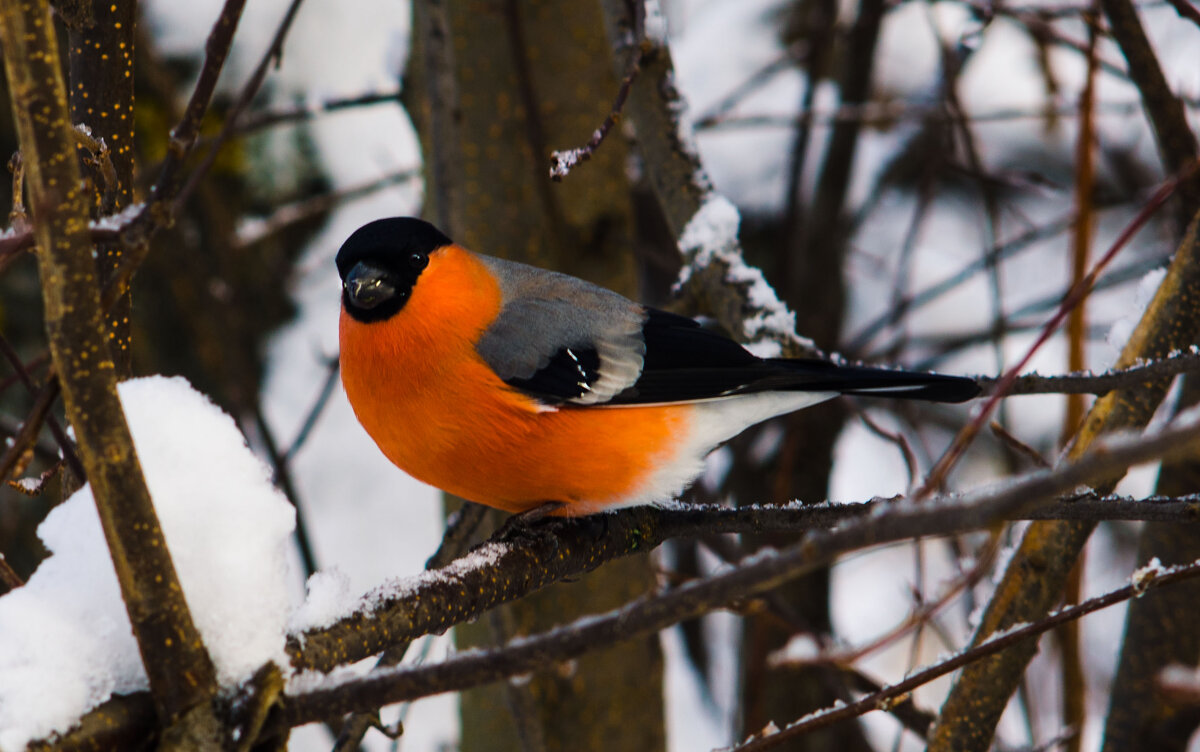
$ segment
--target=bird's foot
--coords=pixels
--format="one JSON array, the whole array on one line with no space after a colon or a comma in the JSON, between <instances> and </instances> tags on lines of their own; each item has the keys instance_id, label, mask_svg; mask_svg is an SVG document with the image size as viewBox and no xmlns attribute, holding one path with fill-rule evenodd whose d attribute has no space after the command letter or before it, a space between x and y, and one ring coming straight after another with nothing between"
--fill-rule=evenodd
<instances>
[{"instance_id":1,"label":"bird's foot","mask_svg":"<svg viewBox=\"0 0 1200 752\"><path fill-rule=\"evenodd\" d=\"M496 541L515 542L522 539L539 538L548 531L535 530L534 525L565 506L565 502L549 501L522 512L511 515L496 531L492 537Z\"/></svg>"}]
</instances>

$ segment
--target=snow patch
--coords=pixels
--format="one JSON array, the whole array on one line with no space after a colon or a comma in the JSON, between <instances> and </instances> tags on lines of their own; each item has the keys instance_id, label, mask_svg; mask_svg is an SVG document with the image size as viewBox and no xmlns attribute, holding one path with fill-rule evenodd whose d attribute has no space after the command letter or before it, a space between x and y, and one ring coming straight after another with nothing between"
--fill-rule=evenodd
<instances>
[{"instance_id":1,"label":"snow patch","mask_svg":"<svg viewBox=\"0 0 1200 752\"><path fill-rule=\"evenodd\" d=\"M214 661L220 682L229 686L245 678L269 660L285 667L284 634L289 606L287 552L295 521L292 507L272 485L269 470L250 452L233 421L181 378L149 377L119 384L119 393L166 541L195 622ZM21 749L30 741L67 730L80 716L116 693L130 693L148 686L89 485L49 513L37 532L51 553L24 586L0 597L0 749Z\"/></svg>"}]
</instances>

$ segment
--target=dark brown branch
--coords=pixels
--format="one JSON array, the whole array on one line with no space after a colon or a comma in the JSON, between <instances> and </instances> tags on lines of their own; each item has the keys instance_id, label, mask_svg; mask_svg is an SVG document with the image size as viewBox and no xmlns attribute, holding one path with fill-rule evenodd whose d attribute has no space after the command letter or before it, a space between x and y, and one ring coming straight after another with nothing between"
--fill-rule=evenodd
<instances>
[{"instance_id":1,"label":"dark brown branch","mask_svg":"<svg viewBox=\"0 0 1200 752\"><path fill-rule=\"evenodd\" d=\"M944 497L920 504L896 503L880 514L870 505L730 509L718 507L660 509L640 507L592 517L550 520L514 545L492 541L450 566L389 586L366 598L357 612L335 626L292 636L288 646L295 667L324 670L364 658L392 643L443 630L559 578L581 574L614 557L645 551L670 536L707 536L715 532L764 532L767 515L780 522L791 514L804 521L787 529L808 529L803 542L778 554L752 557L715 580L698 581L653 600L634 603L614 615L589 620L600 632L583 634L563 629L524 642L519 656L508 652L500 665L471 653L446 664L389 670L342 697L337 689L305 697L271 722L276 734L283 726L371 709L405 699L460 688L530 671L619 639L627 639L774 587L780 581L827 564L847 551L918 537L948 535L985 528L1002 519L1038 516L1053 508L1070 515L1075 510L1129 512L1131 518L1158 519L1160 510L1179 520L1200 520L1200 497L1141 502L1116 497L1084 498L1042 506L1037 503L1122 467L1171 453L1194 452L1200 428L1192 421L1151 436L1120 442L1055 471L1035 473L995 491L960 498ZM80 731L65 736L58 749L92 749L91 735ZM115 722L105 730L126 739L138 738L138 733ZM95 726L93 715L110 712L111 701L84 718L85 728ZM141 694L120 700L120 708L139 701ZM853 506L858 519L845 518ZM151 733L143 717L142 734ZM840 523L836 529L812 529Z\"/></svg>"},{"instance_id":2,"label":"dark brown branch","mask_svg":"<svg viewBox=\"0 0 1200 752\"><path fill-rule=\"evenodd\" d=\"M144 257L145 250L141 248L157 230L173 221L175 201L183 184L180 172L196 143L201 125L210 105L222 69L229 52L246 0L226 0L206 40L204 61L195 87L180 121L171 131L167 152L157 179L151 188L149 200L134 219L124 227L123 240L127 246L141 249L139 253L129 255ZM121 276L129 278L142 258L128 258L123 262Z\"/></svg>"},{"instance_id":3,"label":"dark brown branch","mask_svg":"<svg viewBox=\"0 0 1200 752\"><path fill-rule=\"evenodd\" d=\"M853 550L918 537L949 535L982 528L1037 505L1039 501L1087 480L1113 473L1113 468L1158 456L1193 451L1200 440L1200 427L1194 418L1153 436L1110 444L1105 452L1089 455L1052 473L1037 473L995 492L959 500L901 505L883 515L869 516L828 531L811 531L799 543L780 551L751 556L732 569L703 580L692 581L672 591L514 643L495 651L465 653L435 665L385 670L364 678L290 698L272 723L275 730L359 710L465 688L532 671L615 642L632 639L772 589ZM444 594L441 607L462 616L462 601L479 591L470 563L492 571L493 581L510 570L511 562L530 546L523 540L519 546L490 542L464 563L433 574ZM597 543L603 548L618 537L637 550L661 540L664 530L653 521L657 510L640 508L603 516L565 521L559 525L608 527ZM396 624L384 610L389 607L377 597L371 599L375 631ZM569 547L554 554L556 561L574 555ZM405 595L411 602L425 600L409 587ZM309 631L304 638L327 640L327 635ZM627 526L637 514L637 526ZM351 619L358 622L365 608ZM296 658L294 642L288 646ZM321 653L330 652L327 641Z\"/></svg>"},{"instance_id":4,"label":"dark brown branch","mask_svg":"<svg viewBox=\"0 0 1200 752\"><path fill-rule=\"evenodd\" d=\"M737 509L711 508L635 508L611 514L565 520L552 520L517 545L492 540L470 556L436 572L379 589L368 595L359 609L331 627L308 631L289 639L288 650L296 667L325 670L375 654L393 642L440 631L564 577L590 571L607 560L652 548L667 538L721 532L766 533L765 520L774 519L782 528L794 531L843 523L850 529L858 525L891 525L878 522L907 514L905 506L898 506L879 516L867 514L854 521L846 521L847 509L862 513L874 511L868 505L832 506L818 505L772 511L762 508ZM1179 450L1157 435L1108 449L1106 453L1046 473L1035 473L1001 491L997 499L1017 489L1031 499L1060 490L1089 477L1111 473L1124 462L1125 453L1147 451L1139 447L1154 446L1153 452ZM872 528L872 533L894 541L893 533ZM1011 512L1005 508L987 519L998 519ZM1186 500L1181 506L1189 516L1195 513ZM1077 513L1068 504L1060 508L1066 514ZM1186 429L1172 428L1176 435L1186 435ZM913 535L940 534L936 526L929 532ZM1018 508L1023 514L1032 509L1032 505Z\"/></svg>"},{"instance_id":5,"label":"dark brown branch","mask_svg":"<svg viewBox=\"0 0 1200 752\"><path fill-rule=\"evenodd\" d=\"M1200 561L1188 565L1159 570L1141 570L1133 575L1133 583L1056 612L1033 623L993 635L981 643L938 663L916 672L899 682L867 695L852 703L819 711L791 724L774 734L755 738L733 748L730 752L762 752L776 747L801 735L836 722L860 716L872 711L887 708L890 702L902 698L917 688L972 662L1094 612L1139 596L1152 589L1200 576Z\"/></svg>"},{"instance_id":6,"label":"dark brown branch","mask_svg":"<svg viewBox=\"0 0 1200 752\"><path fill-rule=\"evenodd\" d=\"M45 2L0 3L0 25L5 66L24 161L37 244L47 335L68 418L74 428L126 606L160 716L169 724L188 709L202 705L216 692L215 671L189 613L149 496L116 391L115 368L105 342L98 281L88 229L86 197L79 189L80 175L52 18Z\"/></svg>"},{"instance_id":7,"label":"dark brown branch","mask_svg":"<svg viewBox=\"0 0 1200 752\"><path fill-rule=\"evenodd\" d=\"M1169 174L1178 174L1195 163L1200 153L1200 148L1190 126L1182 103L1168 83L1131 0L1100 0L1100 4L1109 23L1112 37L1117 43L1128 64L1130 78L1137 88L1153 129L1164 171ZM1200 179L1193 171L1179 186L1179 200L1176 206L1176 223L1181 233L1200 207Z\"/></svg>"},{"instance_id":8,"label":"dark brown branch","mask_svg":"<svg viewBox=\"0 0 1200 752\"><path fill-rule=\"evenodd\" d=\"M261 88L270 66L278 63L283 53L283 46L292 24L303 0L292 0L276 31L271 43L243 88L227 114L223 127L211 144L200 163L193 171L175 199L175 210L187 201L211 168L224 145L235 133L238 119Z\"/></svg>"},{"instance_id":9,"label":"dark brown branch","mask_svg":"<svg viewBox=\"0 0 1200 752\"><path fill-rule=\"evenodd\" d=\"M58 379L52 379L36 393L34 403L28 415L11 443L0 458L0 479L16 480L15 476L22 472L27 464L26 454L31 452L44 422L50 415L51 410L60 393Z\"/></svg>"},{"instance_id":10,"label":"dark brown branch","mask_svg":"<svg viewBox=\"0 0 1200 752\"><path fill-rule=\"evenodd\" d=\"M1006 392L1008 396L1038 394L1086 394L1101 395L1115 389L1134 388L1147 381L1167 378L1200 370L1200 352L1185 352L1141 365L1095 374L1082 372L1060 375L1025 374L1016 378ZM976 381L982 388L985 395L994 394L1001 380L993 377L977 377Z\"/></svg>"},{"instance_id":11,"label":"dark brown branch","mask_svg":"<svg viewBox=\"0 0 1200 752\"><path fill-rule=\"evenodd\" d=\"M1188 0L1166 0L1173 7L1180 17L1190 21L1200 27L1200 10Z\"/></svg>"},{"instance_id":12,"label":"dark brown branch","mask_svg":"<svg viewBox=\"0 0 1200 752\"><path fill-rule=\"evenodd\" d=\"M273 469L273 482L293 507L296 523L295 537L305 575L306 580L318 570L304 511L300 503L299 494L294 484L287 456L281 452L262 411L261 405L256 402L254 410L255 425Z\"/></svg>"},{"instance_id":13,"label":"dark brown branch","mask_svg":"<svg viewBox=\"0 0 1200 752\"><path fill-rule=\"evenodd\" d=\"M78 24L68 24L69 104L88 183L91 218L112 214L130 206L134 197L135 82L134 67L136 34L137 0L89 3L89 18ZM131 375L131 300L127 293L106 315L110 346L119 375L123 378ZM106 282L118 269L127 248L116 241L97 245L96 260L101 280Z\"/></svg>"},{"instance_id":14,"label":"dark brown branch","mask_svg":"<svg viewBox=\"0 0 1200 752\"><path fill-rule=\"evenodd\" d=\"M315 104L249 113L241 117L235 127L233 136L245 136L275 126L304 122L322 114L337 112L344 110L390 103L399 104L401 94L399 90L384 92L375 92L346 97L336 98ZM202 139L201 143L207 142Z\"/></svg>"},{"instance_id":15,"label":"dark brown branch","mask_svg":"<svg viewBox=\"0 0 1200 752\"><path fill-rule=\"evenodd\" d=\"M340 362L338 358L334 357L328 360L326 377L316 399L308 412L295 437L283 453L284 462L290 462L307 441L316 422L324 410L338 383L338 377L340 370Z\"/></svg>"},{"instance_id":16,"label":"dark brown branch","mask_svg":"<svg viewBox=\"0 0 1200 752\"><path fill-rule=\"evenodd\" d=\"M70 440L56 418L48 411L45 415L45 422L63 454L64 458L77 479L82 482L86 481L86 474L76 452L74 442ZM0 335L0 352L9 362L18 378L26 388L31 396L38 396L38 390L34 383L30 374L5 336ZM0 478L4 477L4 473L0 473Z\"/></svg>"}]
</instances>

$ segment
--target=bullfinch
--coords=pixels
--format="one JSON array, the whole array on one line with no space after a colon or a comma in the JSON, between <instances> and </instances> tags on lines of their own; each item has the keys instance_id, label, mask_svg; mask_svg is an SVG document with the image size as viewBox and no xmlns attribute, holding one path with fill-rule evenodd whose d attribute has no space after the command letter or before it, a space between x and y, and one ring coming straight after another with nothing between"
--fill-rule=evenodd
<instances>
[{"instance_id":1,"label":"bullfinch","mask_svg":"<svg viewBox=\"0 0 1200 752\"><path fill-rule=\"evenodd\" d=\"M518 514L557 503L555 514L573 516L673 499L702 471L705 455L749 426L844 394L954 402L970 399L980 390L972 379L835 364L820 360L761 358L689 318L637 304L616 293L570 276L475 253L458 245L432 225L413 217L374 220L353 233L340 248L335 261L343 284L339 330L341 378L358 420L390 461L415 478L469 500Z\"/></svg>"}]
</instances>

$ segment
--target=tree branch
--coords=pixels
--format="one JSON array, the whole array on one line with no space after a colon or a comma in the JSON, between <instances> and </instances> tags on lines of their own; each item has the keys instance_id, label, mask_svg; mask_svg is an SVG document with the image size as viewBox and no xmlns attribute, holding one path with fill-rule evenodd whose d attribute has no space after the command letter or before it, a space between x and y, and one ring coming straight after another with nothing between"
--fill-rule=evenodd
<instances>
[{"instance_id":1,"label":"tree branch","mask_svg":"<svg viewBox=\"0 0 1200 752\"><path fill-rule=\"evenodd\" d=\"M1095 524L1088 522L1049 522L1030 525L1000 581L973 640L979 642L992 632L1043 616L1060 597L1065 580ZM1033 654L1034 645L1022 645L965 669L950 692L930 741L931 751L987 749L993 737L996 724ZM1193 301L1200 298L1200 244L1197 237L1197 222L1193 222L1181 243L1167 273L1116 365L1125 369L1143 360L1163 357L1196 341L1200 328ZM1073 458L1085 453L1102 433L1145 425L1166 393L1168 379L1139 384L1138 388L1112 391L1094 403L1070 451ZM1103 492L1111 491L1120 475L1114 475L1098 487Z\"/></svg>"},{"instance_id":2,"label":"tree branch","mask_svg":"<svg viewBox=\"0 0 1200 752\"><path fill-rule=\"evenodd\" d=\"M619 640L629 639L773 588L783 581L828 564L845 552L912 538L949 535L986 528L1004 519L1096 512L1140 518L1200 520L1200 496L1142 501L1086 495L1044 505L1040 502L1134 463L1195 451L1200 440L1200 422L1194 414L1150 436L1112 440L1101 450L1055 470L1034 473L999 488L960 497L942 497L916 504L903 500L860 505L727 508L715 507L632 508L590 517L548 520L515 541L489 541L448 566L388 585L366 596L356 611L335 625L290 636L287 647L295 668L323 671L370 656L390 644L444 630L559 578L577 576L612 558L644 551L669 537L708 536L718 532L763 533L774 523L779 529L807 531L800 543L776 554L754 555L716 578L695 582L651 600L636 602L615 613L583 620L601 626L582 637L566 627L519 643L524 646L494 663L473 652L444 664L386 670L342 697L338 689L304 697L270 722L276 734L285 725L323 719L524 673ZM58 749L90 749L88 734L79 730L63 736ZM110 712L110 702L85 717L85 728L93 728L92 715ZM136 739L134 731L109 725L107 732Z\"/></svg>"},{"instance_id":3,"label":"tree branch","mask_svg":"<svg viewBox=\"0 0 1200 752\"><path fill-rule=\"evenodd\" d=\"M1102 395L1114 390L1135 388L1148 381L1160 381L1180 374L1200 371L1200 351L1189 351L1168 354L1165 358L1121 369L1116 369L1100 374L1081 372L1050 376L1033 373L1016 377L1006 392L1007 396L1038 394L1087 394ZM990 377L977 377L976 381L980 384L985 395L995 394L1001 379Z\"/></svg>"},{"instance_id":4,"label":"tree branch","mask_svg":"<svg viewBox=\"0 0 1200 752\"><path fill-rule=\"evenodd\" d=\"M721 507L641 507L591 517L551 520L515 542L493 539L467 556L439 570L385 586L367 595L356 611L333 625L289 637L288 650L296 667L326 670L376 654L390 643L448 629L455 624L565 577L572 577L591 570L610 559L649 549L668 538L729 533L797 532L840 525L884 525L871 534L895 541L888 521L905 514L906 504L892 501L884 514L871 505L794 505L786 508L752 507L733 509ZM1121 449L1110 445L1103 454L1050 472L1033 473L997 495L1002 496L1015 488L1033 497L1071 488L1080 479L1110 475L1125 465L1126 452L1179 450L1156 435L1140 439ZM1144 508L1146 514L1176 514L1192 519L1200 508L1193 500L1185 499ZM1057 510L1068 515L1094 514L1103 506L1084 498L1063 504ZM1010 513L1006 508L987 519L999 519ZM950 498L948 504L969 504L962 498ZM1131 514L1138 508L1126 503L1120 508ZM941 534L936 527L921 535ZM1018 507L1024 516L1032 506ZM1053 491L1039 491L1049 483Z\"/></svg>"},{"instance_id":5,"label":"tree branch","mask_svg":"<svg viewBox=\"0 0 1200 752\"><path fill-rule=\"evenodd\" d=\"M1111 36L1117 42L1128 64L1130 78L1137 88L1154 133L1164 170L1168 174L1178 173L1194 163L1200 155L1200 148L1189 124L1182 102L1172 90L1164 74L1131 0L1098 0L1109 22ZM1178 230L1184 230L1200 206L1200 178L1194 173L1181 183L1175 212Z\"/></svg>"},{"instance_id":6,"label":"tree branch","mask_svg":"<svg viewBox=\"0 0 1200 752\"><path fill-rule=\"evenodd\" d=\"M39 258L47 332L53 362L61 385L67 414L78 438L80 455L90 481L123 596L160 715L167 722L212 696L216 690L215 672L189 614L143 478L116 392L115 368L105 342L99 292L88 231L86 197L79 189L80 176L52 18L47 3L7 0L0 5L0 24L6 69L26 172Z\"/></svg>"},{"instance_id":7,"label":"tree branch","mask_svg":"<svg viewBox=\"0 0 1200 752\"><path fill-rule=\"evenodd\" d=\"M609 644L638 637L773 589L852 550L919 537L949 535L984 528L1077 484L1112 473L1114 465L1124 466L1169 452L1173 455L1195 450L1200 439L1200 415L1195 415L1153 436L1109 443L1105 448L1053 472L1037 473L993 492L934 503L904 503L882 515L872 515L827 531L812 531L791 548L750 556L736 567L706 579L692 581L676 589L539 635L521 639L495 651L471 651L435 665L391 669L289 698L278 715L267 725L276 730L341 714L473 686L540 669ZM607 515L564 521L567 526L607 523L608 531L598 542L603 546L614 537L632 538L641 547L656 540L664 530L653 526L653 516L662 510L637 508ZM432 573L450 597L446 610L459 612L472 591L471 573L460 562L457 569ZM526 548L491 542L467 558L503 574L510 566L498 561ZM613 530L636 514L649 525ZM410 590L410 600L422 600Z\"/></svg>"},{"instance_id":8,"label":"tree branch","mask_svg":"<svg viewBox=\"0 0 1200 752\"><path fill-rule=\"evenodd\" d=\"M1200 577L1200 561L1188 565L1158 570L1141 570L1133 575L1131 584L1058 611L1033 623L992 635L983 642L935 664L911 674L903 680L866 695L855 702L815 712L775 733L754 738L732 748L727 752L763 752L804 734L836 722L860 716L875 710L887 709L893 701L900 699L919 687L960 668L1023 641L1102 609L1140 596L1151 589Z\"/></svg>"}]
</instances>

